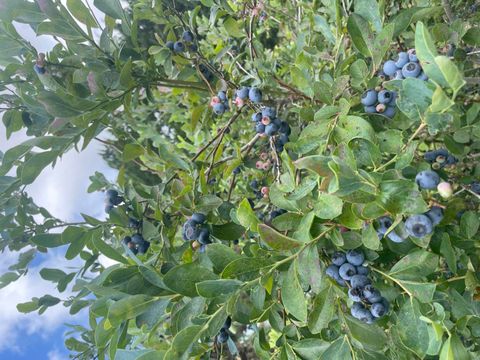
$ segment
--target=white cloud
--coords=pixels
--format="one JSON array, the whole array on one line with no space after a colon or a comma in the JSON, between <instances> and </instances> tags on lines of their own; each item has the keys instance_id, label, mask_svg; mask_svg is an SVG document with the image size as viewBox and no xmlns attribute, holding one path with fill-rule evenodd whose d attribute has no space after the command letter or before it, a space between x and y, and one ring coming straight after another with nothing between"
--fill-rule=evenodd
<instances>
[{"instance_id":1,"label":"white cloud","mask_svg":"<svg viewBox=\"0 0 480 360\"><path fill-rule=\"evenodd\" d=\"M40 315L35 312L26 314L19 313L16 308L16 304L30 301L32 297L40 297L48 293L61 299L65 299L72 295L68 288L64 293L60 293L55 289L55 285L42 279L39 274L39 270L44 267L57 268L63 269L67 272L72 271L71 267L79 264L78 260L67 262L57 250L44 255L45 259L37 266L30 269L26 276L21 277L18 281L12 283L0 291L0 304L2 304L2 310L0 313L0 351L7 349L14 351L22 352L21 337L25 335L35 335L46 339L53 333L63 326L65 322L73 323L78 322L84 323L87 317L84 310L74 316L70 315L67 308L60 304L50 308L44 313ZM0 273L6 272L7 267L16 262L17 254L6 251L2 254L2 262L0 266ZM70 269L66 270L68 266Z\"/></svg>"},{"instance_id":2,"label":"white cloud","mask_svg":"<svg viewBox=\"0 0 480 360\"><path fill-rule=\"evenodd\" d=\"M50 351L49 351L47 355L48 356L48 360L63 360L65 359L65 355L61 353L58 349L54 349Z\"/></svg>"}]
</instances>

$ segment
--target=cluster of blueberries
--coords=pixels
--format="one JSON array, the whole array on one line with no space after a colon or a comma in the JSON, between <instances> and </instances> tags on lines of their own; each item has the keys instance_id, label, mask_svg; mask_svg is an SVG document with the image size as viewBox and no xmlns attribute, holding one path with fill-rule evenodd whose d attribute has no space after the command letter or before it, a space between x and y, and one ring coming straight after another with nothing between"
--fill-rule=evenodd
<instances>
[{"instance_id":1,"label":"cluster of blueberries","mask_svg":"<svg viewBox=\"0 0 480 360\"><path fill-rule=\"evenodd\" d=\"M212 242L210 238L210 232L206 224L206 216L201 213L194 213L183 225L182 230L182 234L184 241L188 241L195 240L201 244L200 249L201 253L205 250L205 246Z\"/></svg>"},{"instance_id":2,"label":"cluster of blueberries","mask_svg":"<svg viewBox=\"0 0 480 360\"><path fill-rule=\"evenodd\" d=\"M348 296L354 302L351 308L351 315L357 319L370 324L377 318L384 316L389 311L389 303L381 294L378 290L371 285L371 281L367 276L369 272L367 267L362 266L365 259L363 252L358 250L350 250L346 253L342 252L335 252L332 257L332 264L326 270L326 274L337 282L340 286L348 286Z\"/></svg>"},{"instance_id":3,"label":"cluster of blueberries","mask_svg":"<svg viewBox=\"0 0 480 360\"><path fill-rule=\"evenodd\" d=\"M123 243L135 254L145 254L150 246L150 242L146 241L141 234L135 234L132 236L127 236L123 239Z\"/></svg>"},{"instance_id":4,"label":"cluster of blueberries","mask_svg":"<svg viewBox=\"0 0 480 360\"><path fill-rule=\"evenodd\" d=\"M246 87L244 86L237 90L236 89L236 93L235 104L240 107L244 105L245 101L248 99L252 102L257 104L261 102L262 100L262 93L260 89L256 87Z\"/></svg>"},{"instance_id":5,"label":"cluster of blueberries","mask_svg":"<svg viewBox=\"0 0 480 360\"><path fill-rule=\"evenodd\" d=\"M404 242L408 235L417 238L422 238L432 233L435 226L440 223L444 216L442 207L434 206L430 208L430 210L423 214L412 215L407 218L404 224L406 235L400 229L396 232L397 227L387 234L387 230L392 226L393 220L388 216L383 216L377 219L377 233L380 239L386 234L387 238L393 242L398 243Z\"/></svg>"},{"instance_id":6,"label":"cluster of blueberries","mask_svg":"<svg viewBox=\"0 0 480 360\"><path fill-rule=\"evenodd\" d=\"M225 91L222 90L217 93L217 96L214 96L211 100L210 104L213 108L213 112L217 115L221 115L226 111L230 108L229 107L227 95Z\"/></svg>"},{"instance_id":7,"label":"cluster of blueberries","mask_svg":"<svg viewBox=\"0 0 480 360\"><path fill-rule=\"evenodd\" d=\"M114 207L118 205L124 201L123 197L119 196L119 192L113 189L110 189L106 191L105 202L105 212L110 212Z\"/></svg>"},{"instance_id":8,"label":"cluster of blueberries","mask_svg":"<svg viewBox=\"0 0 480 360\"><path fill-rule=\"evenodd\" d=\"M194 39L194 36L192 32L188 30L187 30L183 32L182 36L182 40L177 41L175 42L171 41L167 41L165 44L166 47L175 53L183 53L186 49L186 45L188 45L188 50L192 52L196 52L198 50L196 44L193 43Z\"/></svg>"},{"instance_id":9,"label":"cluster of blueberries","mask_svg":"<svg viewBox=\"0 0 480 360\"><path fill-rule=\"evenodd\" d=\"M453 165L459 160L449 153L447 149L439 149L437 150L429 151L424 154L424 159L431 164L433 169L440 169L446 167L444 166Z\"/></svg>"},{"instance_id":10,"label":"cluster of blueberries","mask_svg":"<svg viewBox=\"0 0 480 360\"><path fill-rule=\"evenodd\" d=\"M219 334L217 336L217 341L219 344L223 344L227 342L230 336L228 330L230 328L231 324L231 318L232 317L228 316L225 322L220 330Z\"/></svg>"},{"instance_id":11,"label":"cluster of blueberries","mask_svg":"<svg viewBox=\"0 0 480 360\"><path fill-rule=\"evenodd\" d=\"M277 135L275 146L277 152L282 152L285 144L289 142L289 136L291 133L291 128L287 122L277 118L276 110L272 107L264 107L261 111L253 114L252 116L252 120L255 124L255 128L257 133L266 135L272 137Z\"/></svg>"},{"instance_id":12,"label":"cluster of blueberries","mask_svg":"<svg viewBox=\"0 0 480 360\"><path fill-rule=\"evenodd\" d=\"M396 60L389 60L384 63L383 68L383 74L388 77L392 80L402 80L406 78L417 78L425 81L429 79L422 70L421 66L418 60L415 49L411 49L406 52L399 52L397 56Z\"/></svg>"},{"instance_id":13,"label":"cluster of blueberries","mask_svg":"<svg viewBox=\"0 0 480 360\"><path fill-rule=\"evenodd\" d=\"M364 107L364 111L367 113L376 113L381 114L391 119L395 114L396 110L395 106L396 102L396 93L385 89L378 91L375 89L369 89L362 94L361 102Z\"/></svg>"}]
</instances>

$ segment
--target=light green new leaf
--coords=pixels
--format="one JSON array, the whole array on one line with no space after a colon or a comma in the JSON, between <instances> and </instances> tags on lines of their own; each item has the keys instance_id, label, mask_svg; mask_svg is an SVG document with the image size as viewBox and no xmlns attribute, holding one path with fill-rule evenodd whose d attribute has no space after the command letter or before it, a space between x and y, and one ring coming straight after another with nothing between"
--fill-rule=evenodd
<instances>
[{"instance_id":1,"label":"light green new leaf","mask_svg":"<svg viewBox=\"0 0 480 360\"><path fill-rule=\"evenodd\" d=\"M458 92L466 83L466 82L458 68L453 61L451 61L448 57L444 56L435 56L435 62L438 66L449 87L453 90L453 98L454 100Z\"/></svg>"}]
</instances>

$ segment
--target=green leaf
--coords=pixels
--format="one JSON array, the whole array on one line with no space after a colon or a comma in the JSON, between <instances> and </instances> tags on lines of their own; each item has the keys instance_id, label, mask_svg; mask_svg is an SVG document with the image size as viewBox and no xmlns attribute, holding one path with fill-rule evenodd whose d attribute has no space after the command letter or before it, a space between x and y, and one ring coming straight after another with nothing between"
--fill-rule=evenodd
<instances>
[{"instance_id":1,"label":"green leaf","mask_svg":"<svg viewBox=\"0 0 480 360\"><path fill-rule=\"evenodd\" d=\"M343 201L337 196L325 193L319 193L318 197L314 204L314 211L316 216L322 219L334 219L342 213L343 205Z\"/></svg>"},{"instance_id":2,"label":"green leaf","mask_svg":"<svg viewBox=\"0 0 480 360\"><path fill-rule=\"evenodd\" d=\"M378 34L375 40L371 49L372 57L373 62L375 66L375 69L379 69L382 63L383 58L388 50L389 50L393 35L395 26L392 22L385 27L384 27L382 31ZM374 0L366 0L371 1L377 2Z\"/></svg>"},{"instance_id":3,"label":"green leaf","mask_svg":"<svg viewBox=\"0 0 480 360\"><path fill-rule=\"evenodd\" d=\"M377 203L387 211L394 215L401 214L417 214L426 212L428 209L427 205L423 199L421 194L416 185L413 181L405 180L390 180L380 183L380 193L377 199Z\"/></svg>"},{"instance_id":4,"label":"green leaf","mask_svg":"<svg viewBox=\"0 0 480 360\"><path fill-rule=\"evenodd\" d=\"M334 133L335 141L338 143L344 143L348 144L352 139L362 138L370 141L375 143L375 132L369 122L357 116L341 116L335 128Z\"/></svg>"},{"instance_id":5,"label":"green leaf","mask_svg":"<svg viewBox=\"0 0 480 360\"><path fill-rule=\"evenodd\" d=\"M146 295L141 294L139 295L134 295L126 297L115 302L109 307L108 312L107 319L113 326L117 326L126 320L134 318L139 315L146 311L157 299L157 298Z\"/></svg>"},{"instance_id":6,"label":"green leaf","mask_svg":"<svg viewBox=\"0 0 480 360\"><path fill-rule=\"evenodd\" d=\"M137 144L136 144L129 143L124 146L123 153L123 159L126 163L133 160L144 154L144 150L143 147Z\"/></svg>"},{"instance_id":7,"label":"green leaf","mask_svg":"<svg viewBox=\"0 0 480 360\"><path fill-rule=\"evenodd\" d=\"M292 344L294 351L299 355L300 355L302 359L307 360L316 360L322 357L321 356L329 346L330 344L323 340L315 338L306 338Z\"/></svg>"},{"instance_id":8,"label":"green leaf","mask_svg":"<svg viewBox=\"0 0 480 360\"><path fill-rule=\"evenodd\" d=\"M175 355L172 359L183 359L182 354L189 353L192 346L194 342L196 342L201 335L202 326L197 325L193 325L184 329L177 333L172 343L171 348Z\"/></svg>"},{"instance_id":9,"label":"green leaf","mask_svg":"<svg viewBox=\"0 0 480 360\"><path fill-rule=\"evenodd\" d=\"M59 269L48 268L44 268L40 270L40 276L45 280L54 282L58 282L68 275L63 271Z\"/></svg>"},{"instance_id":10,"label":"green leaf","mask_svg":"<svg viewBox=\"0 0 480 360\"><path fill-rule=\"evenodd\" d=\"M389 273L392 276L403 279L418 279L423 276L427 276L436 271L438 265L439 257L432 253L424 250L418 249L400 259L391 269Z\"/></svg>"},{"instance_id":11,"label":"green leaf","mask_svg":"<svg viewBox=\"0 0 480 360\"><path fill-rule=\"evenodd\" d=\"M418 302L414 299L405 301L398 314L397 329L398 332L403 345L407 347L421 358L425 355L429 345L428 325L423 321L419 319L421 315Z\"/></svg>"},{"instance_id":12,"label":"green leaf","mask_svg":"<svg viewBox=\"0 0 480 360\"><path fill-rule=\"evenodd\" d=\"M207 298L213 298L222 295L229 294L236 291L240 286L243 283L237 280L223 279L219 279L217 280L208 280L200 282L196 284L197 291L200 296Z\"/></svg>"},{"instance_id":13,"label":"green leaf","mask_svg":"<svg viewBox=\"0 0 480 360\"><path fill-rule=\"evenodd\" d=\"M478 230L480 225L480 220L477 213L473 211L466 211L462 216L460 222L460 227L461 231L466 237L470 239L474 237Z\"/></svg>"},{"instance_id":14,"label":"green leaf","mask_svg":"<svg viewBox=\"0 0 480 360\"><path fill-rule=\"evenodd\" d=\"M219 243L208 244L206 251L207 255L212 263L215 270L218 273L222 272L227 265L237 259L242 258L242 256L238 254L231 248Z\"/></svg>"},{"instance_id":15,"label":"green leaf","mask_svg":"<svg viewBox=\"0 0 480 360\"><path fill-rule=\"evenodd\" d=\"M326 40L332 44L335 44L335 38L330 27L330 26L325 18L325 17L317 14L313 16L314 26L314 30L319 32L324 36Z\"/></svg>"},{"instance_id":16,"label":"green leaf","mask_svg":"<svg viewBox=\"0 0 480 360\"><path fill-rule=\"evenodd\" d=\"M376 231L372 224L370 223L369 225L362 230L362 242L365 247L372 250L378 250L380 246L380 239L379 239Z\"/></svg>"},{"instance_id":17,"label":"green leaf","mask_svg":"<svg viewBox=\"0 0 480 360\"><path fill-rule=\"evenodd\" d=\"M90 27L97 27L97 24L94 18L89 10L86 6L85 4L80 1L74 0L67 0L67 5L68 9L77 20L86 25Z\"/></svg>"},{"instance_id":18,"label":"green leaf","mask_svg":"<svg viewBox=\"0 0 480 360\"><path fill-rule=\"evenodd\" d=\"M447 233L443 233L445 234L442 234L442 240L440 248L440 253L444 256L448 266L451 272L456 273L457 271L457 264L456 255L454 250L450 241L450 239Z\"/></svg>"},{"instance_id":19,"label":"green leaf","mask_svg":"<svg viewBox=\"0 0 480 360\"><path fill-rule=\"evenodd\" d=\"M222 273L222 278L237 278L243 281L248 281L254 279L258 274L259 270L271 266L273 262L271 259L265 258L258 258L242 257L233 261L226 266Z\"/></svg>"},{"instance_id":20,"label":"green leaf","mask_svg":"<svg viewBox=\"0 0 480 360\"><path fill-rule=\"evenodd\" d=\"M427 75L431 79L441 86L447 86L446 81L436 63L435 59L438 55L437 52L436 47L428 30L422 22L418 22L416 25L415 34L415 47L417 56L421 64L423 70Z\"/></svg>"},{"instance_id":21,"label":"green leaf","mask_svg":"<svg viewBox=\"0 0 480 360\"><path fill-rule=\"evenodd\" d=\"M236 38L245 37L245 33L243 31L241 26L241 22L237 21L232 17L228 17L224 22L223 25L229 36L236 37Z\"/></svg>"},{"instance_id":22,"label":"green leaf","mask_svg":"<svg viewBox=\"0 0 480 360\"><path fill-rule=\"evenodd\" d=\"M456 95L461 88L466 84L466 82L463 77L459 70L453 61L451 61L448 57L444 56L435 56L435 62L438 66L446 81L449 86L453 91L453 99L455 99Z\"/></svg>"},{"instance_id":23,"label":"green leaf","mask_svg":"<svg viewBox=\"0 0 480 360\"><path fill-rule=\"evenodd\" d=\"M55 117L65 118L69 118L77 116L81 114L81 111L71 106L68 102L64 101L61 97L51 92L45 91L41 91L37 96L37 100L44 106L46 111L51 115Z\"/></svg>"},{"instance_id":24,"label":"green leaf","mask_svg":"<svg viewBox=\"0 0 480 360\"><path fill-rule=\"evenodd\" d=\"M272 228L264 224L259 224L258 227L259 234L261 239L273 249L278 250L287 250L295 248L301 245L302 243L295 239L286 236L278 232Z\"/></svg>"},{"instance_id":25,"label":"green leaf","mask_svg":"<svg viewBox=\"0 0 480 360\"><path fill-rule=\"evenodd\" d=\"M34 154L23 164L19 167L17 173L21 180L22 184L27 185L33 183L35 179L39 176L43 169L56 160L59 155L59 151L45 151L47 152L38 153Z\"/></svg>"},{"instance_id":26,"label":"green leaf","mask_svg":"<svg viewBox=\"0 0 480 360\"><path fill-rule=\"evenodd\" d=\"M371 57L372 55L368 45L373 43L374 38L367 21L363 17L355 13L350 15L348 19L347 25L347 29L355 46L364 56Z\"/></svg>"},{"instance_id":27,"label":"green leaf","mask_svg":"<svg viewBox=\"0 0 480 360\"><path fill-rule=\"evenodd\" d=\"M124 17L123 9L122 8L119 0L94 0L94 6L101 11L111 17L115 19L123 19Z\"/></svg>"},{"instance_id":28,"label":"green leaf","mask_svg":"<svg viewBox=\"0 0 480 360\"><path fill-rule=\"evenodd\" d=\"M376 32L380 32L382 29L382 19L380 13L379 5L376 0L355 0L354 5L354 10L356 14L361 15L365 19L371 22Z\"/></svg>"},{"instance_id":29,"label":"green leaf","mask_svg":"<svg viewBox=\"0 0 480 360\"><path fill-rule=\"evenodd\" d=\"M98 251L107 257L113 260L120 262L120 263L129 264L128 260L116 250L104 241L102 237L100 232L96 233L98 234L92 234L92 236L93 244Z\"/></svg>"},{"instance_id":30,"label":"green leaf","mask_svg":"<svg viewBox=\"0 0 480 360\"><path fill-rule=\"evenodd\" d=\"M231 240L229 241L240 239L244 233L246 229L244 227L234 223L230 222L225 224L219 225L211 225L212 231L212 235L217 238L221 240Z\"/></svg>"},{"instance_id":31,"label":"green leaf","mask_svg":"<svg viewBox=\"0 0 480 360\"><path fill-rule=\"evenodd\" d=\"M321 360L352 360L351 351L347 341L346 335L334 341L322 355Z\"/></svg>"},{"instance_id":32,"label":"green leaf","mask_svg":"<svg viewBox=\"0 0 480 360\"><path fill-rule=\"evenodd\" d=\"M61 234L40 234L32 237L31 240L33 243L41 247L51 248L61 246L66 244L62 241L62 237Z\"/></svg>"},{"instance_id":33,"label":"green leaf","mask_svg":"<svg viewBox=\"0 0 480 360\"><path fill-rule=\"evenodd\" d=\"M468 353L459 337L454 333L444 342L441 350L439 360L470 360L471 358L470 354Z\"/></svg>"},{"instance_id":34,"label":"green leaf","mask_svg":"<svg viewBox=\"0 0 480 360\"><path fill-rule=\"evenodd\" d=\"M367 349L374 351L381 351L387 343L387 337L382 329L378 326L374 324L367 324L347 315L345 318L345 322L349 329L350 335L360 343Z\"/></svg>"},{"instance_id":35,"label":"green leaf","mask_svg":"<svg viewBox=\"0 0 480 360\"><path fill-rule=\"evenodd\" d=\"M283 280L281 292L282 301L286 311L293 316L299 320L305 322L307 319L307 303L299 280L298 273L298 264L296 258L290 266L288 271L284 277Z\"/></svg>"},{"instance_id":36,"label":"green leaf","mask_svg":"<svg viewBox=\"0 0 480 360\"><path fill-rule=\"evenodd\" d=\"M333 173L327 164L333 159L330 156L314 155L311 156L307 156L299 159L294 162L295 167L299 169L307 169L312 171L323 177L328 177L333 175Z\"/></svg>"},{"instance_id":37,"label":"green leaf","mask_svg":"<svg viewBox=\"0 0 480 360\"><path fill-rule=\"evenodd\" d=\"M299 276L303 284L307 284L310 286L313 293L318 293L320 290L322 284L323 274L322 268L319 257L318 250L315 245L310 245L300 252L299 256L297 257L298 261L298 270Z\"/></svg>"},{"instance_id":38,"label":"green leaf","mask_svg":"<svg viewBox=\"0 0 480 360\"><path fill-rule=\"evenodd\" d=\"M241 225L246 228L256 232L259 221L256 216L247 198L245 198L239 205L237 212L237 218Z\"/></svg>"},{"instance_id":39,"label":"green leaf","mask_svg":"<svg viewBox=\"0 0 480 360\"><path fill-rule=\"evenodd\" d=\"M215 274L208 269L195 263L188 263L176 266L166 273L164 277L164 283L172 290L182 295L190 297L194 297L198 295L196 284L208 280L214 280L218 279L218 275Z\"/></svg>"},{"instance_id":40,"label":"green leaf","mask_svg":"<svg viewBox=\"0 0 480 360\"><path fill-rule=\"evenodd\" d=\"M428 86L426 82L416 78L407 78L402 81L402 87L399 93L399 99L397 100L397 104L400 110L410 119L419 122L422 120L424 114L430 105L432 100L433 92Z\"/></svg>"},{"instance_id":41,"label":"green leaf","mask_svg":"<svg viewBox=\"0 0 480 360\"><path fill-rule=\"evenodd\" d=\"M332 286L328 286L328 287L321 291L315 298L313 305L313 307L308 316L308 328L313 334L317 334L327 327L329 323L332 319L335 313L335 292Z\"/></svg>"}]
</instances>

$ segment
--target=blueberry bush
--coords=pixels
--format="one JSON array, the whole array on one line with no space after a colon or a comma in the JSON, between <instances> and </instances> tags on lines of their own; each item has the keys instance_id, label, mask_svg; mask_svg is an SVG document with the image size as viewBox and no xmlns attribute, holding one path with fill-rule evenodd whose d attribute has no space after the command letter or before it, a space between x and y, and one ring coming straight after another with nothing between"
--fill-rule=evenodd
<instances>
[{"instance_id":1,"label":"blueberry bush","mask_svg":"<svg viewBox=\"0 0 480 360\"><path fill-rule=\"evenodd\" d=\"M44 313L50 306L66 306L72 315L84 310L90 326L73 326L64 343L75 359L335 359L453 359L480 359L479 207L480 203L480 37L478 1L400 0L268 0L92 0L1 0L0 5L0 103L7 135L25 129L29 139L0 155L0 248L19 253L18 263L0 277L1 288L23 276L36 255L57 249L69 260L82 259L81 269L42 269L41 278L56 284L60 293L70 288L72 295L63 300L49 294L18 305L18 311ZM27 190L40 173L68 151L81 151L98 140L104 144L103 158L118 171L117 183L109 183L101 173L91 174L90 192L105 192L105 220L82 214L84 222L66 223L35 204ZM18 23L27 24L36 35L52 35L57 45L47 54L40 53L15 30ZM116 262L107 268L98 260L101 254Z\"/></svg>"}]
</instances>

